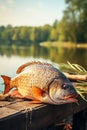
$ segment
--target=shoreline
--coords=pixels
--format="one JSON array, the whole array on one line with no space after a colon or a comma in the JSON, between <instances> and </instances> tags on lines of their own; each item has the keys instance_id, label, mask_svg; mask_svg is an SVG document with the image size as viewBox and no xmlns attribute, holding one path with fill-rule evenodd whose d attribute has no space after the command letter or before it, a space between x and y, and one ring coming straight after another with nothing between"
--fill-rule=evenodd
<instances>
[{"instance_id":1,"label":"shoreline","mask_svg":"<svg viewBox=\"0 0 87 130\"><path fill-rule=\"evenodd\" d=\"M87 43L78 43L64 42L59 41L61 42L57 41L54 41L56 42L42 42L41 41L40 46L47 47L58 47L71 48L87 48Z\"/></svg>"}]
</instances>

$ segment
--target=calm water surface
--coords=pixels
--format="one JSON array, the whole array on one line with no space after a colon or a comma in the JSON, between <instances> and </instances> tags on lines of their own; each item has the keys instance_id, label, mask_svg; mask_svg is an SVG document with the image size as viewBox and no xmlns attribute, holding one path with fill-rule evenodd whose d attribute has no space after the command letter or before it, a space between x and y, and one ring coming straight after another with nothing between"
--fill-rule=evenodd
<instances>
[{"instance_id":1,"label":"calm water surface","mask_svg":"<svg viewBox=\"0 0 87 130\"><path fill-rule=\"evenodd\" d=\"M60 64L61 63L67 63L67 61L70 61L72 63L76 63L81 65L86 68L87 68L87 49L77 48L60 48L52 47L48 48L39 46L21 47L18 47L14 46L12 47L0 47L0 75L5 74L3 75L7 75L13 77L16 75L16 71L18 67L19 66L25 63L30 61L39 60L49 62ZM1 78L0 79L0 90L4 89L3 88L2 82L3 84L3 82Z\"/></svg>"}]
</instances>

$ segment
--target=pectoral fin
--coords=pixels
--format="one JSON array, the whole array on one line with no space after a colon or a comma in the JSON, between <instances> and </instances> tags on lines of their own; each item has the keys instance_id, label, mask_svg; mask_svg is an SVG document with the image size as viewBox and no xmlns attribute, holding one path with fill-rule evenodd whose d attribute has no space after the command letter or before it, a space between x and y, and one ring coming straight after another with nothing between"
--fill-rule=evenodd
<instances>
[{"instance_id":1,"label":"pectoral fin","mask_svg":"<svg viewBox=\"0 0 87 130\"><path fill-rule=\"evenodd\" d=\"M37 97L42 97L43 93L43 89L42 91L41 89L37 87L33 87L32 90L32 94L33 92L34 97L39 98Z\"/></svg>"},{"instance_id":2,"label":"pectoral fin","mask_svg":"<svg viewBox=\"0 0 87 130\"><path fill-rule=\"evenodd\" d=\"M23 98L23 96L17 91L19 90L13 90L10 94L12 98Z\"/></svg>"}]
</instances>

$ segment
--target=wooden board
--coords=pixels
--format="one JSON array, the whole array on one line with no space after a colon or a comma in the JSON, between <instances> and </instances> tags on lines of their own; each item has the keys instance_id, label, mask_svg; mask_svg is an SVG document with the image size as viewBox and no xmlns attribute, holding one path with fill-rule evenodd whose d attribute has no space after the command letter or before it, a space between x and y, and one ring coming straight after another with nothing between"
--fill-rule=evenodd
<instances>
[{"instance_id":1,"label":"wooden board","mask_svg":"<svg viewBox=\"0 0 87 130\"><path fill-rule=\"evenodd\" d=\"M85 109L87 109L87 102L86 102L81 98L79 96L79 105L75 103L59 105L55 105L37 104L33 104L32 101L25 100L17 100L8 102L5 101L1 102L0 100L0 130L20 130L38 130L45 127L50 125L54 123L55 122L60 122L69 116L73 115L74 114ZM86 97L87 99L87 96Z\"/></svg>"}]
</instances>

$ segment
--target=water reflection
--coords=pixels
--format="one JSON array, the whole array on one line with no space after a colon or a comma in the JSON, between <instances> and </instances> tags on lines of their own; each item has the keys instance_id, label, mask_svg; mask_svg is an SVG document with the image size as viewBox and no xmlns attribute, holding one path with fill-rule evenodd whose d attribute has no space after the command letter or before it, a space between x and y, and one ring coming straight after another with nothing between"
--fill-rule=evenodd
<instances>
[{"instance_id":1,"label":"water reflection","mask_svg":"<svg viewBox=\"0 0 87 130\"><path fill-rule=\"evenodd\" d=\"M51 60L52 62L59 63L67 63L65 62L70 61L72 63L76 63L81 65L86 68L87 62L86 58L87 56L87 49L75 48L60 48L56 47L58 48L54 47L47 48L45 47L37 46L31 45L33 46L25 47L19 47L15 46L9 47L0 47L0 54L1 56L5 56L9 58L13 56L15 57L19 57L19 61L21 57L22 58L27 58L31 57L36 58L41 58L47 60Z\"/></svg>"},{"instance_id":2,"label":"water reflection","mask_svg":"<svg viewBox=\"0 0 87 130\"><path fill-rule=\"evenodd\" d=\"M16 46L8 47L4 46L0 47L0 75L4 74L5 75L12 77L14 77L16 75L16 71L19 66L29 61L38 60L38 59L40 60L44 60L48 62L54 62L58 64L61 63L67 63L67 61L70 61L72 63L76 63L81 65L86 68L87 68L87 59L86 61L87 57L87 49L75 48L60 48L52 47L48 48L39 46L32 46L34 45L27 47L20 47ZM2 84L3 82L3 81L0 77L0 90L3 90L4 88Z\"/></svg>"}]
</instances>

